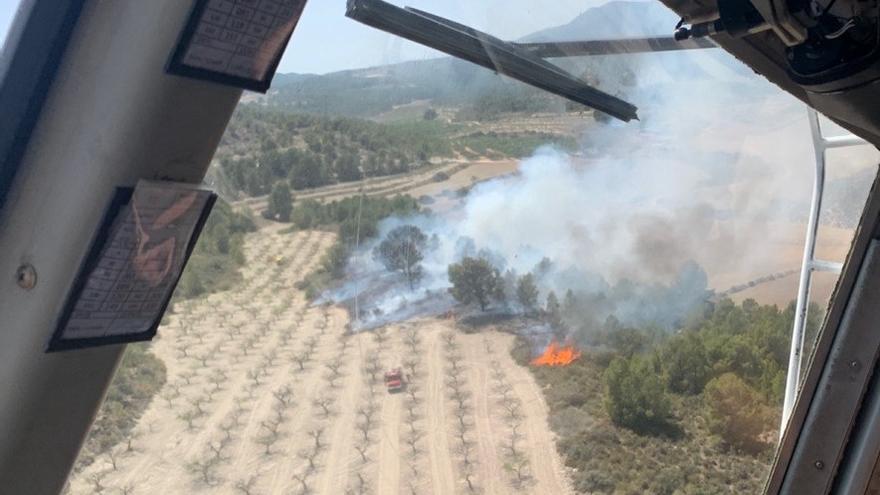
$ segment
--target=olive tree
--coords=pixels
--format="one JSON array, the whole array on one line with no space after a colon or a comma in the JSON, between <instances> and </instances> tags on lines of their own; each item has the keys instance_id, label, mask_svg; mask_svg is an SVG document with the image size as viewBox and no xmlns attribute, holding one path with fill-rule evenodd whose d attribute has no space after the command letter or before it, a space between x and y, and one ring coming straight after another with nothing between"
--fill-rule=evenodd
<instances>
[{"instance_id":1,"label":"olive tree","mask_svg":"<svg viewBox=\"0 0 880 495\"><path fill-rule=\"evenodd\" d=\"M452 286L449 290L455 299L464 304L478 303L481 309L485 311L492 299L497 300L503 299L503 285L499 271L485 258L478 258L464 257L461 262L448 265L448 276Z\"/></svg>"},{"instance_id":2,"label":"olive tree","mask_svg":"<svg viewBox=\"0 0 880 495\"><path fill-rule=\"evenodd\" d=\"M427 237L418 227L411 225L402 225L391 230L380 244L373 249L373 258L380 262L390 271L398 271L403 273L412 291L416 282L422 277L421 264L427 242Z\"/></svg>"}]
</instances>

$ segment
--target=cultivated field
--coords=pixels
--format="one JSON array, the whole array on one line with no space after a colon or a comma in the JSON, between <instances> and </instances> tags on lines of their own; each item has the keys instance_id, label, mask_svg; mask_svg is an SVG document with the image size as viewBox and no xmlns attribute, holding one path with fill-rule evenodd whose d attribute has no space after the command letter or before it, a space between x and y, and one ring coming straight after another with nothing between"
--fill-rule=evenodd
<instances>
[{"instance_id":1,"label":"cultivated field","mask_svg":"<svg viewBox=\"0 0 880 495\"><path fill-rule=\"evenodd\" d=\"M417 198L423 195L438 195L444 192L453 193L459 188L469 186L475 182L514 172L518 167L518 161L513 159L501 160L478 159L474 160L458 159L445 164L416 172L395 176L367 179L362 181L331 185L312 189L307 192L293 192L296 200L312 199L324 202L343 199L361 194L372 196L392 196L396 194L408 194ZM268 196L260 196L235 202L236 205L249 206L257 215L268 206ZM450 178L440 181L435 180L434 175L441 172L447 174Z\"/></svg>"},{"instance_id":2,"label":"cultivated field","mask_svg":"<svg viewBox=\"0 0 880 495\"><path fill-rule=\"evenodd\" d=\"M413 320L373 332L349 335L347 313L331 306L309 306L294 284L312 269L333 241L333 234L315 231L281 235L279 225L270 225L247 237L244 282L235 290L177 304L168 324L160 329L152 351L167 364L168 382L143 415L128 443L118 445L72 478L70 494L157 494L394 494L513 493L562 494L570 492L547 422L546 404L529 371L513 363L508 351L513 336L493 331L467 335L456 331L450 320ZM401 365L409 381L403 393L389 394L383 386L383 371Z\"/></svg>"}]
</instances>

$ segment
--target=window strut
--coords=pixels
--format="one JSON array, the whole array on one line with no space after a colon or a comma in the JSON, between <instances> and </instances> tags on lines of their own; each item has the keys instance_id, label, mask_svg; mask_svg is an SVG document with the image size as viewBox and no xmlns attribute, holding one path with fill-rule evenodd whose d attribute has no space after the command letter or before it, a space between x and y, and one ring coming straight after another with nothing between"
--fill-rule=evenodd
<instances>
[{"instance_id":1,"label":"window strut","mask_svg":"<svg viewBox=\"0 0 880 495\"><path fill-rule=\"evenodd\" d=\"M825 181L826 149L856 146L868 143L864 140L852 134L829 137L823 137L816 109L807 107L815 158L815 169L814 182L800 275L791 343L779 437L781 441L796 400L801 378L802 355L813 271L825 271L839 274L842 270L843 263L823 260L815 258L815 248Z\"/></svg>"}]
</instances>

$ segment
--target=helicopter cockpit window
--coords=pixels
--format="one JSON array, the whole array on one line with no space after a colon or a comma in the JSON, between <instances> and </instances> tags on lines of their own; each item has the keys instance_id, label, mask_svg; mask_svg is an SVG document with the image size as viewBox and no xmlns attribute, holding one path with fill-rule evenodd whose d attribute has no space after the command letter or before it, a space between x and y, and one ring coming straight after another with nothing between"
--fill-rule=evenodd
<instances>
[{"instance_id":1,"label":"helicopter cockpit window","mask_svg":"<svg viewBox=\"0 0 880 495\"><path fill-rule=\"evenodd\" d=\"M628 122L478 64L446 55L346 17L346 2L309 1L267 93L244 92L204 180L219 196L153 342L130 345L69 481L68 493L321 493L542 493L759 493L768 474L779 432L797 287L810 201L814 156L806 107L719 49L632 52L633 42L619 42L617 52L559 57L544 49L563 41L583 51L599 40L670 38L679 18L657 1L394 0L393 6L415 8L518 46L503 62L519 64L519 49L545 50L530 74L551 73L638 107L638 118ZM865 146L829 151L826 190L818 236L817 258L843 261L880 156ZM806 329L808 350L838 275L817 272Z\"/></svg>"}]
</instances>

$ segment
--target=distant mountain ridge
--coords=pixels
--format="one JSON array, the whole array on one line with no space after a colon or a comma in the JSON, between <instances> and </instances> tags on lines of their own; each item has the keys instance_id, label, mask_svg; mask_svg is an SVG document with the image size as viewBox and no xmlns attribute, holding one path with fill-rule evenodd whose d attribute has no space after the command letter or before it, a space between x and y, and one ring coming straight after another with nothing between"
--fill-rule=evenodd
<instances>
[{"instance_id":1,"label":"distant mountain ridge","mask_svg":"<svg viewBox=\"0 0 880 495\"><path fill-rule=\"evenodd\" d=\"M616 0L587 10L566 24L541 30L526 36L518 40L525 42L594 40L627 37L671 36L679 17L658 1L647 2Z\"/></svg>"},{"instance_id":2,"label":"distant mountain ridge","mask_svg":"<svg viewBox=\"0 0 880 495\"><path fill-rule=\"evenodd\" d=\"M268 97L269 106L300 112L356 117L373 117L401 105L425 99L439 106L460 106L473 105L499 94L514 98L520 95L535 95L535 90L478 66L450 57L442 57L437 59L413 61L367 68L342 71L321 75L295 74L278 74ZM566 24L541 30L524 37L517 41L558 41L670 35L677 21L677 16L658 1L646 2L615 0L597 7L590 8ZM649 55L628 55L624 57L599 57L558 60L559 64L577 74L590 74L589 79L607 92L618 93L623 80L635 73L650 81L660 80L654 75L659 64L661 72L668 71L659 59L653 64L644 62ZM699 63L685 63L676 68L679 74L698 75L703 73ZM684 62L691 55L674 55Z\"/></svg>"}]
</instances>

